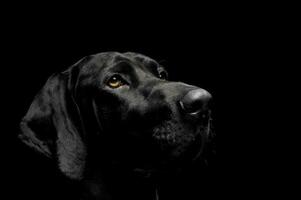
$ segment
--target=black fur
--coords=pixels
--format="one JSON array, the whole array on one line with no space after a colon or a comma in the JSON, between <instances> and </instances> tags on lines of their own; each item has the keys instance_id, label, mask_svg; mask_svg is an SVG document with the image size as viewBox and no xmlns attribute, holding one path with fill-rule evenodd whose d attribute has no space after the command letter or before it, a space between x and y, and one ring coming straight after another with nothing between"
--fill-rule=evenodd
<instances>
[{"instance_id":1,"label":"black fur","mask_svg":"<svg viewBox=\"0 0 301 200\"><path fill-rule=\"evenodd\" d=\"M126 53L108 52L85 57L77 63L63 72L52 75L35 98L21 124L22 133L20 137L26 144L58 163L59 170L70 179L76 181L81 189L77 190L79 199L155 199L155 190L159 190L161 178L184 168L197 159L205 159L206 145L212 135L210 128L210 110L206 110L205 117L185 115L180 108L179 102L188 92L198 88L198 87L178 82L174 82L159 78L160 73L168 74L162 66L152 59L143 55L135 53ZM107 86L108 79L115 74L120 74L127 84L117 89L113 89ZM132 188L148 188L142 193Z\"/></svg>"}]
</instances>

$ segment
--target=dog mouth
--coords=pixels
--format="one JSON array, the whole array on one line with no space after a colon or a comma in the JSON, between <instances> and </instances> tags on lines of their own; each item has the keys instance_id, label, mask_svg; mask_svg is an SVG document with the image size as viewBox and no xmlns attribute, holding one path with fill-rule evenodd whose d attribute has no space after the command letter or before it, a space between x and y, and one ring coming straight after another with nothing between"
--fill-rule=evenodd
<instances>
[{"instance_id":1,"label":"dog mouth","mask_svg":"<svg viewBox=\"0 0 301 200\"><path fill-rule=\"evenodd\" d=\"M158 153L159 160L174 163L188 163L197 159L201 155L210 132L210 121L209 117L207 120L200 124L196 126L192 126L188 127L174 121L165 122L159 126L153 128L152 133L152 138L153 144Z\"/></svg>"},{"instance_id":2,"label":"dog mouth","mask_svg":"<svg viewBox=\"0 0 301 200\"><path fill-rule=\"evenodd\" d=\"M210 130L210 119L206 122L195 125L186 125L173 120L167 120L169 121L164 121L157 125L144 131L144 137L137 137L138 133L132 133L132 137L124 138L123 143L119 140L123 145L122 154L119 154L118 162L122 165L124 169L126 168L141 177L149 177L155 174L167 173L171 173L175 171L191 164L201 156Z\"/></svg>"},{"instance_id":3,"label":"dog mouth","mask_svg":"<svg viewBox=\"0 0 301 200\"><path fill-rule=\"evenodd\" d=\"M150 156L143 162L137 165L133 169L133 173L146 178L159 176L165 174L176 173L184 167L194 163L201 156L206 142L206 138L209 133L208 132L210 128L209 122L207 126L199 126L196 132L172 132L173 129L167 125L158 127L155 128L152 136L153 140L153 149Z\"/></svg>"}]
</instances>

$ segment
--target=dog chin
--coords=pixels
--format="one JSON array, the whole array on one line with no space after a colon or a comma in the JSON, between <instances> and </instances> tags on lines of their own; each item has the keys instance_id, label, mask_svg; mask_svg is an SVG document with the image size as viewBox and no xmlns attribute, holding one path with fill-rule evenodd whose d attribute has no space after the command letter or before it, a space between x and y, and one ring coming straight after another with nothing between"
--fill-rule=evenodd
<instances>
[{"instance_id":1,"label":"dog chin","mask_svg":"<svg viewBox=\"0 0 301 200\"><path fill-rule=\"evenodd\" d=\"M193 131L194 130L185 130L181 127L166 125L159 127L155 128L152 136L157 148L159 149L161 155L160 155L163 159L173 163L177 163L183 164L188 163L196 159L201 155L210 131L210 124L209 122L205 125L201 125Z\"/></svg>"},{"instance_id":2,"label":"dog chin","mask_svg":"<svg viewBox=\"0 0 301 200\"><path fill-rule=\"evenodd\" d=\"M145 145L143 145L139 152L133 152L133 157L136 153L145 155L133 160L135 160L134 164L130 166L130 171L140 177L146 178L159 176L164 174L168 174L176 172L184 167L189 165L193 163L202 153L207 134L208 126L201 126L193 131L189 130L184 131L184 128L181 127L169 122L156 127L147 131L144 135L151 135L152 140L146 140L150 142Z\"/></svg>"}]
</instances>

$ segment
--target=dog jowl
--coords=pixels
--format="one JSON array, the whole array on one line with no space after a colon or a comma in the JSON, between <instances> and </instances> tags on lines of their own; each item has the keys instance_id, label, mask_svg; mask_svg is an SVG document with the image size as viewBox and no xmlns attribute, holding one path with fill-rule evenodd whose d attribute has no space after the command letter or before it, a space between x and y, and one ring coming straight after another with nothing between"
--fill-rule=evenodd
<instances>
[{"instance_id":1,"label":"dog jowl","mask_svg":"<svg viewBox=\"0 0 301 200\"><path fill-rule=\"evenodd\" d=\"M116 178L116 173L141 173L149 177L159 172L184 165L201 156L210 135L210 127L211 113L210 109L211 93L201 88L180 82L169 81L167 71L153 59L137 53L128 53L106 52L85 57L65 71L52 75L34 99L27 113L21 122L21 131L20 138L28 145L57 163L58 168L69 178L84 183L94 189L87 189L85 195L88 199L93 197L101 199L119 199L113 192L119 187L110 181Z\"/></svg>"}]
</instances>

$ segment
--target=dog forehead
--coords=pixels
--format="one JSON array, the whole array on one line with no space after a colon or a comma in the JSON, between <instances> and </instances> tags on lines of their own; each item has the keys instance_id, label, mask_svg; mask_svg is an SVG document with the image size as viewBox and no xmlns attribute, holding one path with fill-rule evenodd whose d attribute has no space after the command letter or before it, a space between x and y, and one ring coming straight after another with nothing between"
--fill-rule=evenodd
<instances>
[{"instance_id":1,"label":"dog forehead","mask_svg":"<svg viewBox=\"0 0 301 200\"><path fill-rule=\"evenodd\" d=\"M117 63L124 62L135 65L150 68L155 68L159 67L159 64L153 59L149 57L139 53L131 52L122 53L116 52L105 52L107 53L102 53L96 54L92 60L93 64L97 66L99 68L105 68L113 66L117 64Z\"/></svg>"},{"instance_id":2,"label":"dog forehead","mask_svg":"<svg viewBox=\"0 0 301 200\"><path fill-rule=\"evenodd\" d=\"M91 59L81 68L81 79L98 79L104 76L108 71L115 70L119 71L124 69L120 69L124 67L129 69L129 67L134 68L139 68L141 72L143 71L148 73L149 72L153 73L157 71L160 66L156 61L151 58L141 54L132 52L121 53L117 52L106 52L102 53L95 54L90 56ZM129 65L123 65L124 63Z\"/></svg>"}]
</instances>

